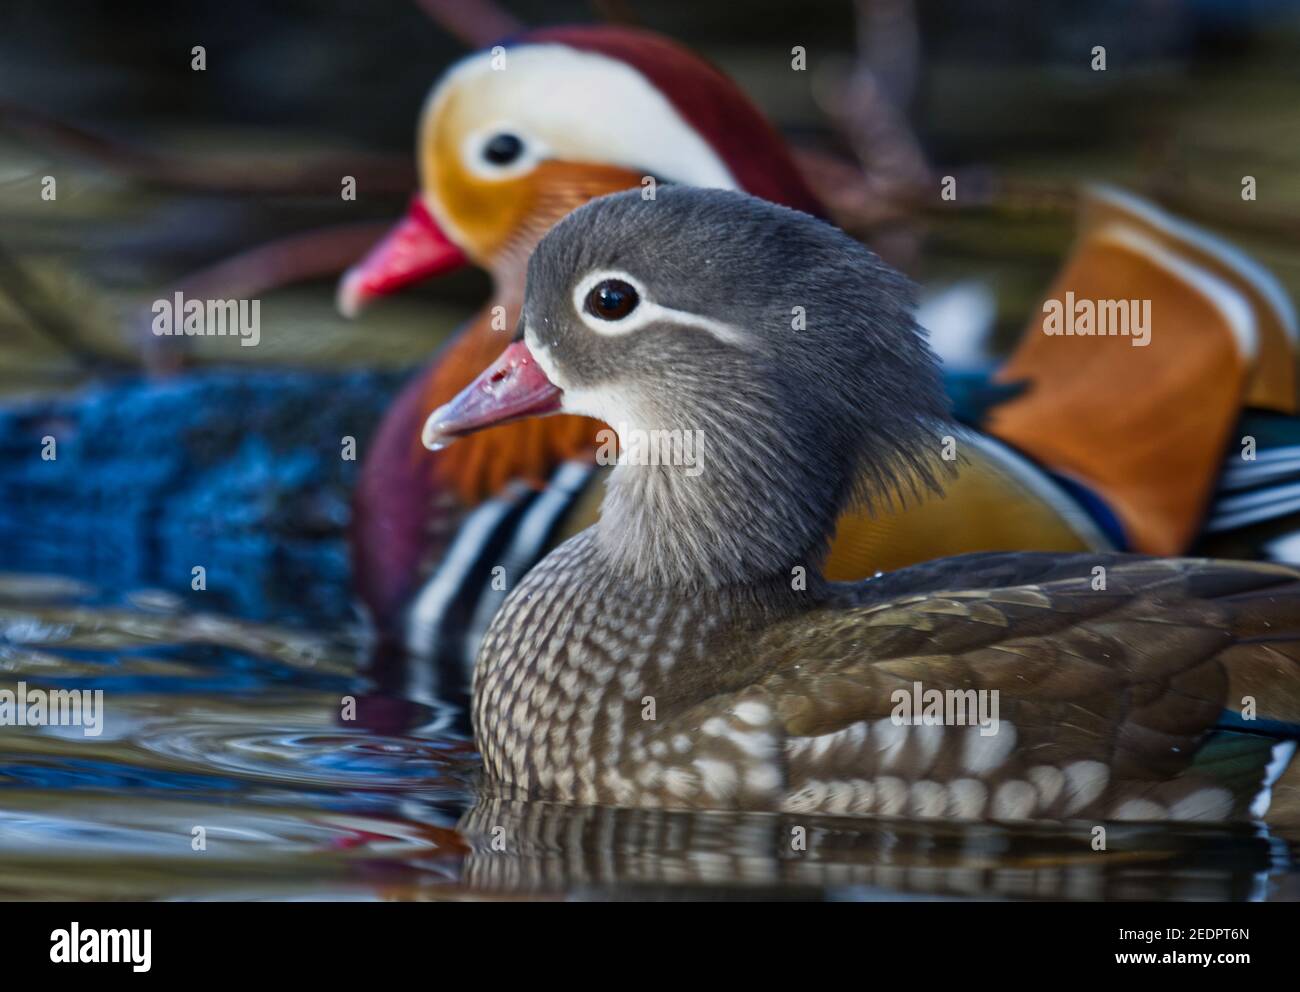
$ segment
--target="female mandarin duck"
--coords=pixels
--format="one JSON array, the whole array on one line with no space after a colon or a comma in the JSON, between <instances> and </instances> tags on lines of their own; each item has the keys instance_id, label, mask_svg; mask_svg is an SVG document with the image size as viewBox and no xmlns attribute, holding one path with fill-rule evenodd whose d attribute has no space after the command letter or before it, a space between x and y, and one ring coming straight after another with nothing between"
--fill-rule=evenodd
<instances>
[{"instance_id":1,"label":"female mandarin duck","mask_svg":"<svg viewBox=\"0 0 1300 992\"><path fill-rule=\"evenodd\" d=\"M572 213L542 241L529 264L520 339L451 403L433 412L424 429L429 448L515 418L564 412L615 424L629 456L609 476L598 523L554 549L512 592L488 629L478 661L473 708L477 743L495 787L552 800L621 805L909 815L914 817L1222 820L1300 818L1300 573L1286 566L1100 554L981 553L915 566L859 583L831 583L819 573L836 521L851 501L877 505L940 482L946 409L939 369L913 319L908 282L843 233L807 215L735 192L668 187L648 202L633 191L604 197ZM918 683L926 690L996 692L1001 715L994 729L898 721L898 700ZM645 453L655 430L677 439L699 431L702 472ZM807 326L791 326L793 306L806 307Z\"/></svg>"},{"instance_id":2,"label":"female mandarin duck","mask_svg":"<svg viewBox=\"0 0 1300 992\"><path fill-rule=\"evenodd\" d=\"M821 212L776 132L726 77L670 41L642 32L602 27L534 31L506 50L504 65L489 51L460 63L435 87L424 113L419 144L424 190L398 229L343 280L339 300L348 313L374 297L472 260L493 273L493 301L401 395L370 446L357 496L354 548L360 590L384 630L398 630L418 649L434 647L448 668L470 661L475 641L504 596L499 570L509 584L556 540L590 523L599 498L591 467L598 425L590 419L563 417L493 429L429 460L420 459L418 435L423 412L448 400L494 358L518 318L527 254L550 227L570 210L598 194L644 185L645 177L699 186L739 189L812 213ZM1080 384L1078 350L1031 332L1005 374L1032 387L993 414L992 431L1012 446L978 433L959 434L964 462L943 499L931 497L874 517L851 510L841 522L826 569L832 578L849 579L943 555L993 549L1076 550L1122 547L1162 553L1185 550L1204 514L1242 398L1259 370L1252 357L1258 318L1237 288L1250 280L1230 264L1215 274L1185 259L1155 287L1166 291L1153 308L1160 322L1147 349L1096 347ZM1169 226L1116 205L1109 226L1088 226L1067 269L1067 286L1091 293L1130 288L1131 262L1115 276L1114 230L1122 228L1131 244ZM1175 460L1131 458L1136 436L1145 454L1161 448ZM1194 416L1170 417L1193 396Z\"/></svg>"}]
</instances>

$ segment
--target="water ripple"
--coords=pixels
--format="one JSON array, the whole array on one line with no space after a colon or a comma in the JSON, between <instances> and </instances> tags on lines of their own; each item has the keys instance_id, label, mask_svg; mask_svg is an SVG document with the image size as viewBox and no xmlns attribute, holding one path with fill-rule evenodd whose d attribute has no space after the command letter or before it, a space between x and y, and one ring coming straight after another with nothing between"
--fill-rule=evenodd
<instances>
[{"instance_id":1,"label":"water ripple","mask_svg":"<svg viewBox=\"0 0 1300 992\"><path fill-rule=\"evenodd\" d=\"M219 723L170 727L141 734L134 743L152 753L210 771L224 772L260 781L344 790L417 792L430 789L462 789L473 764L469 748L460 742L408 737L385 737L343 730L322 731L319 727L250 732Z\"/></svg>"}]
</instances>

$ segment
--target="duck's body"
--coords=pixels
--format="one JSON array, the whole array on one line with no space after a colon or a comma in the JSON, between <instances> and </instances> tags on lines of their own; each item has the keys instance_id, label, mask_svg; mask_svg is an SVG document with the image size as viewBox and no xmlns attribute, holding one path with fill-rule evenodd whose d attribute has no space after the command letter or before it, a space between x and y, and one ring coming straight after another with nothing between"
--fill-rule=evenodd
<instances>
[{"instance_id":1,"label":"duck's body","mask_svg":"<svg viewBox=\"0 0 1300 992\"><path fill-rule=\"evenodd\" d=\"M489 776L540 798L594 804L981 819L1067 818L1205 820L1247 819L1271 809L1275 818L1300 817L1300 774L1279 783L1269 766L1290 760L1295 742L1231 730L1223 719L1275 666L1241 648L1240 622L1295 621L1300 576L1286 567L1118 556L978 555L893 572L876 580L793 591L785 574L739 589L651 592L612 571L592 530L551 552L507 603L485 638L474 707L477 738ZM901 704L911 715L919 686L945 695L918 726L897 720ZM1093 589L1097 567L1107 569L1107 592ZM963 725L943 725L956 706L965 716ZM1276 662L1296 666L1297 643Z\"/></svg>"},{"instance_id":2,"label":"duck's body","mask_svg":"<svg viewBox=\"0 0 1300 992\"><path fill-rule=\"evenodd\" d=\"M810 218L736 194L680 189L647 206L626 195L607 197L577 211L542 242L531 263L523 335L479 381L430 417L424 440L435 447L497 421L567 410L617 423L632 452L645 432L699 430L709 439L707 480L670 463L629 459L611 473L599 523L554 550L507 599L483 640L474 693L475 731L490 781L543 798L630 805L1002 818L1228 819L1300 816L1300 764L1292 761L1300 731L1300 572L1281 566L1099 555L998 554L952 558L845 585L821 578L826 546L838 515L856 495L878 506L893 492L923 491L937 482L944 417L938 375L911 317L906 284L858 245ZM906 699L961 692L968 719L899 712ZM794 334L782 316L790 299L809 300L809 330ZM695 276L664 279L661 258L681 264Z\"/></svg>"}]
</instances>

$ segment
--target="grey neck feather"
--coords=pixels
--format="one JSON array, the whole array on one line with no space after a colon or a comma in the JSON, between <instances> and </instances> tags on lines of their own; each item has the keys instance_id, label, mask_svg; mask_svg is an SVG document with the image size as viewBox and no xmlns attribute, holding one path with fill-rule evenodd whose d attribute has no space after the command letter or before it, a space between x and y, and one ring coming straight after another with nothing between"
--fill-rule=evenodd
<instances>
[{"instance_id":1,"label":"grey neck feather","mask_svg":"<svg viewBox=\"0 0 1300 992\"><path fill-rule=\"evenodd\" d=\"M598 544L609 564L639 584L691 589L713 588L778 579L788 584L800 566L809 585L820 582L819 572L834 521L851 488L842 477L844 468L811 446L800 450L752 408L739 402L723 411L701 408L701 416L677 416L677 423L705 424L698 428L679 427L679 431L697 430L698 469L680 464L639 464L633 459L618 465L610 475L597 530ZM678 404L678 414L691 405Z\"/></svg>"}]
</instances>

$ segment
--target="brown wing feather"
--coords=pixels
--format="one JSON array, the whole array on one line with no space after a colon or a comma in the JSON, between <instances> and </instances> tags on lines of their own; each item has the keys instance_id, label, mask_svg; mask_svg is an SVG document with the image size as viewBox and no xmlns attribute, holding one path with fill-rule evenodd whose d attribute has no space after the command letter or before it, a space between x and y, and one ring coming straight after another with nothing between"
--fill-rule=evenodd
<instances>
[{"instance_id":1,"label":"brown wing feather","mask_svg":"<svg viewBox=\"0 0 1300 992\"><path fill-rule=\"evenodd\" d=\"M1243 816L1260 783L1223 783L1196 766L1197 751L1227 708L1240 708L1240 693L1252 689L1268 719L1300 721L1300 574L1288 568L1258 564L1095 556L982 555L921 567L857 587L863 605L829 609L770 628L751 650L784 660L759 681L787 735L788 777L796 808L945 815L967 812L952 783L964 781L966 807L980 807L977 815L1214 818ZM981 737L975 727L899 727L892 719L895 690L911 692L916 682L927 690L997 690L1000 726L997 734ZM1094 589L1094 564L1105 568L1105 589ZM890 598L899 587L921 588L916 595Z\"/></svg>"}]
</instances>

